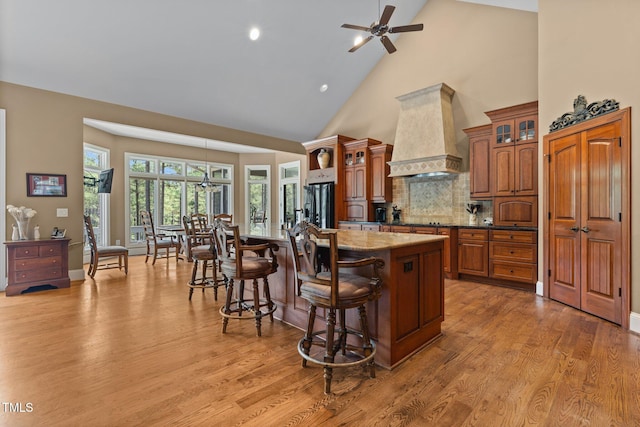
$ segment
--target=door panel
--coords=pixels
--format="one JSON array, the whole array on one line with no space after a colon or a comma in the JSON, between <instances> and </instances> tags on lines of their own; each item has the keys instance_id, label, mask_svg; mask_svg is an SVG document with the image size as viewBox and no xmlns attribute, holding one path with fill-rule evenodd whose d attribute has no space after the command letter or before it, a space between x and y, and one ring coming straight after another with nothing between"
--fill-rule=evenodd
<instances>
[{"instance_id":1,"label":"door panel","mask_svg":"<svg viewBox=\"0 0 640 427\"><path fill-rule=\"evenodd\" d=\"M578 133L549 141L551 160L549 172L549 264L551 272L549 294L551 298L619 324L622 320L622 301L621 290L623 279L623 261L625 257L623 252L622 217L622 171L621 124L619 120Z\"/></svg>"},{"instance_id":2,"label":"door panel","mask_svg":"<svg viewBox=\"0 0 640 427\"><path fill-rule=\"evenodd\" d=\"M550 165L549 182L549 209L551 213L551 218L549 222L550 234L549 246L551 275L549 292L551 298L580 309L580 233L579 229L580 181L579 161L580 157L580 135L571 135L566 137L551 141L550 151L552 160Z\"/></svg>"},{"instance_id":3,"label":"door panel","mask_svg":"<svg viewBox=\"0 0 640 427\"><path fill-rule=\"evenodd\" d=\"M621 149L618 143L620 132L619 121L586 132L584 137L582 159L582 182L588 184L583 187L584 199L581 212L582 277L583 285L581 303L582 310L620 324L621 318L621 297L618 292L621 282L622 261L621 240L622 224L618 215L621 211L621 188L619 184L621 169Z\"/></svg>"}]
</instances>

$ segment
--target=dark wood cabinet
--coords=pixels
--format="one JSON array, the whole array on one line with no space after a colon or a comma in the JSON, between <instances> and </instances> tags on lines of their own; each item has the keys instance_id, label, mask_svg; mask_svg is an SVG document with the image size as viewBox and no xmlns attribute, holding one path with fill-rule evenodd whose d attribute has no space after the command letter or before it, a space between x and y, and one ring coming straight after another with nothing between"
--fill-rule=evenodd
<instances>
[{"instance_id":1,"label":"dark wood cabinet","mask_svg":"<svg viewBox=\"0 0 640 427\"><path fill-rule=\"evenodd\" d=\"M533 231L501 230L491 230L490 235L489 258L489 275L493 278L521 282L534 285L537 281L537 234Z\"/></svg>"},{"instance_id":2,"label":"dark wood cabinet","mask_svg":"<svg viewBox=\"0 0 640 427\"><path fill-rule=\"evenodd\" d=\"M392 150L392 146L387 144L380 144L369 147L371 169L370 167L371 187L371 200L375 203L383 203L392 201L392 180L389 176L390 172L390 167L387 162L391 161Z\"/></svg>"},{"instance_id":3,"label":"dark wood cabinet","mask_svg":"<svg viewBox=\"0 0 640 427\"><path fill-rule=\"evenodd\" d=\"M468 229L460 229L458 232L458 272L461 274L466 274L478 276L488 277L488 256L489 252L488 235L488 230Z\"/></svg>"},{"instance_id":4,"label":"dark wood cabinet","mask_svg":"<svg viewBox=\"0 0 640 427\"><path fill-rule=\"evenodd\" d=\"M490 111L485 113L492 120L492 146L495 148L503 146L521 143L538 143L538 102L534 101L527 103L508 107Z\"/></svg>"},{"instance_id":5,"label":"dark wood cabinet","mask_svg":"<svg viewBox=\"0 0 640 427\"><path fill-rule=\"evenodd\" d=\"M506 146L492 149L492 170L491 191L492 195L496 197L505 196L522 196L537 195L538 167L538 144L524 144L513 146Z\"/></svg>"},{"instance_id":6,"label":"dark wood cabinet","mask_svg":"<svg viewBox=\"0 0 640 427\"><path fill-rule=\"evenodd\" d=\"M372 185L371 170L371 157L369 149L370 146L381 144L380 142L372 139L364 139L343 143L343 166L344 188L343 197L344 215L341 219L345 219L349 221L368 221L373 219L372 193L371 189Z\"/></svg>"},{"instance_id":7,"label":"dark wood cabinet","mask_svg":"<svg viewBox=\"0 0 640 427\"><path fill-rule=\"evenodd\" d=\"M463 130L468 135L469 143L470 177L470 197L473 199L490 199L492 195L491 190L491 162L492 146L491 142L492 128L492 124L484 125L466 129Z\"/></svg>"},{"instance_id":8,"label":"dark wood cabinet","mask_svg":"<svg viewBox=\"0 0 640 427\"><path fill-rule=\"evenodd\" d=\"M526 227L537 227L538 223L538 200L537 196L527 196L525 197L495 197L493 200L493 215L494 225L499 226Z\"/></svg>"},{"instance_id":9,"label":"dark wood cabinet","mask_svg":"<svg viewBox=\"0 0 640 427\"><path fill-rule=\"evenodd\" d=\"M29 240L5 242L7 249L8 283L6 290L6 296L16 295L30 291L57 288L67 288L71 285L68 273L68 249L69 239L45 239L43 240Z\"/></svg>"}]
</instances>

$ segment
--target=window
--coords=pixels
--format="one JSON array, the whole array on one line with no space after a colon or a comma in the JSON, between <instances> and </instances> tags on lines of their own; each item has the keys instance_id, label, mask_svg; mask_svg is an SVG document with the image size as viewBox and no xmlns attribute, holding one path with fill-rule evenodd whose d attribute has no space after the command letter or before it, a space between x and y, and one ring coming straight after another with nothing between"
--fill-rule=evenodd
<instances>
[{"instance_id":1,"label":"window","mask_svg":"<svg viewBox=\"0 0 640 427\"><path fill-rule=\"evenodd\" d=\"M93 226L96 239L98 245L103 246L109 245L109 198L107 194L100 194L94 180L98 180L100 172L109 168L109 150L85 143L83 146L83 158L84 166L83 173L85 178L84 192L83 196L84 204L84 213L90 217ZM84 255L89 256L90 250L88 243L85 238Z\"/></svg>"},{"instance_id":2,"label":"window","mask_svg":"<svg viewBox=\"0 0 640 427\"><path fill-rule=\"evenodd\" d=\"M208 165L195 161L126 153L125 158L126 167L127 197L129 201L127 214L129 231L127 244L140 245L144 244L144 235L140 219L140 210L151 211L155 226L182 224L182 216L194 213L204 213L212 215L219 213L233 213L232 196L233 165L213 164ZM213 191L198 191L199 185L203 178L206 170L214 184Z\"/></svg>"},{"instance_id":3,"label":"window","mask_svg":"<svg viewBox=\"0 0 640 427\"><path fill-rule=\"evenodd\" d=\"M300 209L300 160L294 162L279 164L279 186L280 190L279 195L280 199L279 204L279 223L288 226L296 222L296 210Z\"/></svg>"},{"instance_id":4,"label":"window","mask_svg":"<svg viewBox=\"0 0 640 427\"><path fill-rule=\"evenodd\" d=\"M249 208L247 221L250 229L264 226L268 219L270 212L270 165L253 165L251 166L245 166L247 205Z\"/></svg>"}]
</instances>

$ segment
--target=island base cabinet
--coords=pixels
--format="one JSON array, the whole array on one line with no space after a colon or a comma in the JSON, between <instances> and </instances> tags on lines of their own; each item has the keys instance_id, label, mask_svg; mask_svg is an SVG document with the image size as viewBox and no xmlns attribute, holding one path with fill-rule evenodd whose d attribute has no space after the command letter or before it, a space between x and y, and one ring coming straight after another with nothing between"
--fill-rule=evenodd
<instances>
[{"instance_id":1,"label":"island base cabinet","mask_svg":"<svg viewBox=\"0 0 640 427\"><path fill-rule=\"evenodd\" d=\"M443 240L378 251L358 251L340 250L340 259L358 259L372 256L381 258L385 263L381 273L383 283L380 299L367 303L367 314L370 332L376 343L377 352L375 358L376 363L383 368L391 369L441 335L441 324L444 319L444 297ZM276 241L280 247L276 253L278 264L278 271L268 277L272 298L279 307L273 316L300 329L300 338L307 327L308 315L308 303L297 295L297 288L292 257L286 243L282 240L266 238L262 241ZM347 326L359 330L359 322L357 310L347 310ZM317 309L315 328L325 329L325 310ZM361 269L353 269L353 273L370 275L371 269L366 267Z\"/></svg>"}]
</instances>

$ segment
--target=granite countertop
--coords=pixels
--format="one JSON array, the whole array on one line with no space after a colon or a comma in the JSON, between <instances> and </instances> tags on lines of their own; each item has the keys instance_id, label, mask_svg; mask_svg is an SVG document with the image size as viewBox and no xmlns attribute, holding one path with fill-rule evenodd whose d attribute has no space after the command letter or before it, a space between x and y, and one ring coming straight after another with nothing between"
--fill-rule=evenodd
<instances>
[{"instance_id":1,"label":"granite countertop","mask_svg":"<svg viewBox=\"0 0 640 427\"><path fill-rule=\"evenodd\" d=\"M372 221L367 222L365 221L340 221L340 223L354 223L378 225L390 226L425 227L435 227L458 228L490 229L497 230L510 230L533 231L537 231L538 227L520 226L500 226L479 224L479 225L458 224L450 223L445 224L443 223L436 224L412 223L398 222L400 223L384 223Z\"/></svg>"},{"instance_id":2,"label":"granite countertop","mask_svg":"<svg viewBox=\"0 0 640 427\"><path fill-rule=\"evenodd\" d=\"M340 249L366 252L398 248L418 244L444 240L448 238L447 236L402 233L388 232L381 233L355 230L342 230L334 229L338 234L338 245ZM286 231L276 226L267 226L261 227L254 227L248 232L241 227L240 233L244 236L260 240L275 241L283 244L287 238Z\"/></svg>"}]
</instances>

